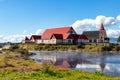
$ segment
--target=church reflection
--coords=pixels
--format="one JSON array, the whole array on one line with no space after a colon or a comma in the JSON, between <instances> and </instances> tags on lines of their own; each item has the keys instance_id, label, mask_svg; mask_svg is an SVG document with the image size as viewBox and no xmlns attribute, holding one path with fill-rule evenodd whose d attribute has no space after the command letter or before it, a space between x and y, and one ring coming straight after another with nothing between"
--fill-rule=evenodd
<instances>
[{"instance_id":1,"label":"church reflection","mask_svg":"<svg viewBox=\"0 0 120 80\"><path fill-rule=\"evenodd\" d=\"M94 68L96 70L103 72L105 67L105 62L104 64L105 57L102 55L100 58L100 62L98 63L97 64L93 62L88 60L86 55L82 54L78 54L70 55L62 54L48 55L46 55L48 54L44 55L43 54L38 57L39 58L34 59L36 62L42 64L42 63L51 64L55 66L58 66L64 68L70 68L74 69L77 68L85 70L87 69L91 69L92 70Z\"/></svg>"},{"instance_id":2,"label":"church reflection","mask_svg":"<svg viewBox=\"0 0 120 80\"><path fill-rule=\"evenodd\" d=\"M106 55L105 57L103 53L100 57L100 65L99 63L101 70L102 74L103 73L105 66L105 61Z\"/></svg>"},{"instance_id":3,"label":"church reflection","mask_svg":"<svg viewBox=\"0 0 120 80\"><path fill-rule=\"evenodd\" d=\"M118 75L116 76L120 76L120 67L119 69L120 65L120 55L114 56L116 55L111 55L110 57L107 53L107 56L105 53L101 53L98 55L94 54L93 56L93 54L83 53L67 52L51 52L47 51L49 52L40 52L36 55L32 56L31 58L35 60L35 62L39 63L40 64L44 63L48 64L52 64L52 65L64 68L68 68L82 70L93 72L97 71L101 71L102 73L109 74L114 76Z\"/></svg>"}]
</instances>

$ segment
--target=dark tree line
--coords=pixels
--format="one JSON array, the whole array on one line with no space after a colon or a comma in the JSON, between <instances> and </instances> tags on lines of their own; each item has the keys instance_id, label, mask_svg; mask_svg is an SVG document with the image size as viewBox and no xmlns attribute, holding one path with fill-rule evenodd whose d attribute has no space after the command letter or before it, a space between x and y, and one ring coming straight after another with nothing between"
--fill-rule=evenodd
<instances>
[{"instance_id":1,"label":"dark tree line","mask_svg":"<svg viewBox=\"0 0 120 80\"><path fill-rule=\"evenodd\" d=\"M117 42L120 42L120 37L119 35Z\"/></svg>"}]
</instances>

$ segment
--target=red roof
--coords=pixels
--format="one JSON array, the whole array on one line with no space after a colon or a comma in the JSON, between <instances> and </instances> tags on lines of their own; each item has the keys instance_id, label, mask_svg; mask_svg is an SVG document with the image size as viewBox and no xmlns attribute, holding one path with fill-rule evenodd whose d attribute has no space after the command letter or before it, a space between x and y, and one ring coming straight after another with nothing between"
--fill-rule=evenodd
<instances>
[{"instance_id":1,"label":"red roof","mask_svg":"<svg viewBox=\"0 0 120 80\"><path fill-rule=\"evenodd\" d=\"M68 36L67 39L82 39L86 40L89 39L85 36L87 35L81 34L83 35L77 34L72 34Z\"/></svg>"},{"instance_id":2,"label":"red roof","mask_svg":"<svg viewBox=\"0 0 120 80\"><path fill-rule=\"evenodd\" d=\"M104 30L104 26L101 22L100 30Z\"/></svg>"},{"instance_id":3,"label":"red roof","mask_svg":"<svg viewBox=\"0 0 120 80\"><path fill-rule=\"evenodd\" d=\"M32 35L30 39L31 40L32 39L36 40L37 39L41 39L41 35Z\"/></svg>"},{"instance_id":4,"label":"red roof","mask_svg":"<svg viewBox=\"0 0 120 80\"><path fill-rule=\"evenodd\" d=\"M63 39L63 35L61 34L53 34L51 37L51 39Z\"/></svg>"},{"instance_id":5,"label":"red roof","mask_svg":"<svg viewBox=\"0 0 120 80\"><path fill-rule=\"evenodd\" d=\"M75 33L76 33L72 27L71 26L67 26L67 27L58 28L46 29L44 33L42 35L42 39L50 39L53 34L58 34L63 35L63 39L67 39L68 35L69 35L68 32L69 31L72 29L74 32Z\"/></svg>"},{"instance_id":6,"label":"red roof","mask_svg":"<svg viewBox=\"0 0 120 80\"><path fill-rule=\"evenodd\" d=\"M83 35L78 35L78 39L82 39L86 40L89 39L85 36L87 35L81 34Z\"/></svg>"},{"instance_id":7,"label":"red roof","mask_svg":"<svg viewBox=\"0 0 120 80\"><path fill-rule=\"evenodd\" d=\"M72 34L68 36L67 39L78 39L78 35L76 34Z\"/></svg>"},{"instance_id":8,"label":"red roof","mask_svg":"<svg viewBox=\"0 0 120 80\"><path fill-rule=\"evenodd\" d=\"M63 60L63 62L61 66L59 67L65 68L69 68L70 66L70 65L67 60Z\"/></svg>"}]
</instances>

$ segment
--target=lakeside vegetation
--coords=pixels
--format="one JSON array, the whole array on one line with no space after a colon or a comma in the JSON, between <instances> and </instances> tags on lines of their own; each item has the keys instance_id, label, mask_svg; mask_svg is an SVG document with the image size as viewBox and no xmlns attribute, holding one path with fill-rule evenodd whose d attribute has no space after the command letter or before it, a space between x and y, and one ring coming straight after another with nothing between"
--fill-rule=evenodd
<instances>
[{"instance_id":1,"label":"lakeside vegetation","mask_svg":"<svg viewBox=\"0 0 120 80\"><path fill-rule=\"evenodd\" d=\"M71 50L76 50L82 52L97 52L110 51L114 51L119 52L120 50L120 45L113 44L107 45L94 45L96 44L90 45L83 45L85 44L77 45L47 45L33 44L18 44L14 45L10 48L13 49L18 49L33 50L46 50L50 51L51 50L55 50L60 51L60 50L64 51Z\"/></svg>"},{"instance_id":2,"label":"lakeside vegetation","mask_svg":"<svg viewBox=\"0 0 120 80\"><path fill-rule=\"evenodd\" d=\"M41 71L26 73L11 72L0 73L0 79L3 80L119 80L120 78L114 77L106 76L101 73L97 72L91 73L84 71L67 70L49 70L47 73L45 70L41 70Z\"/></svg>"},{"instance_id":3,"label":"lakeside vegetation","mask_svg":"<svg viewBox=\"0 0 120 80\"><path fill-rule=\"evenodd\" d=\"M9 53L5 53L8 51L3 51L4 55L3 53L0 57L0 80L119 80L120 78L120 77L115 77L104 75L103 73L99 72L93 72L93 73L85 71L76 70L72 70L67 68L62 68L54 66L50 64L38 64L31 60L25 59L27 58L22 58L18 56L18 53L14 52Z\"/></svg>"}]
</instances>

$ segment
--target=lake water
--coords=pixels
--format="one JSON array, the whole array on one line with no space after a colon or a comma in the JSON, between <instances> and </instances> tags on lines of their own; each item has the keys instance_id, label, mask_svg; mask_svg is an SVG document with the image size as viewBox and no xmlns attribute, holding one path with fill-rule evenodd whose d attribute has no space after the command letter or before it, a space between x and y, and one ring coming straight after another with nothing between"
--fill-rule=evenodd
<instances>
[{"instance_id":1,"label":"lake water","mask_svg":"<svg viewBox=\"0 0 120 80\"><path fill-rule=\"evenodd\" d=\"M106 52L98 53L88 53L73 51L31 51L29 52L33 52L37 54L30 57L36 61L34 62L36 62L40 64L44 63L48 63L53 64L53 65L62 67L67 68L75 69L80 70L84 70L92 72L99 71L103 72L105 74L115 76L120 76L120 55L118 52L117 54L115 53Z\"/></svg>"}]
</instances>

